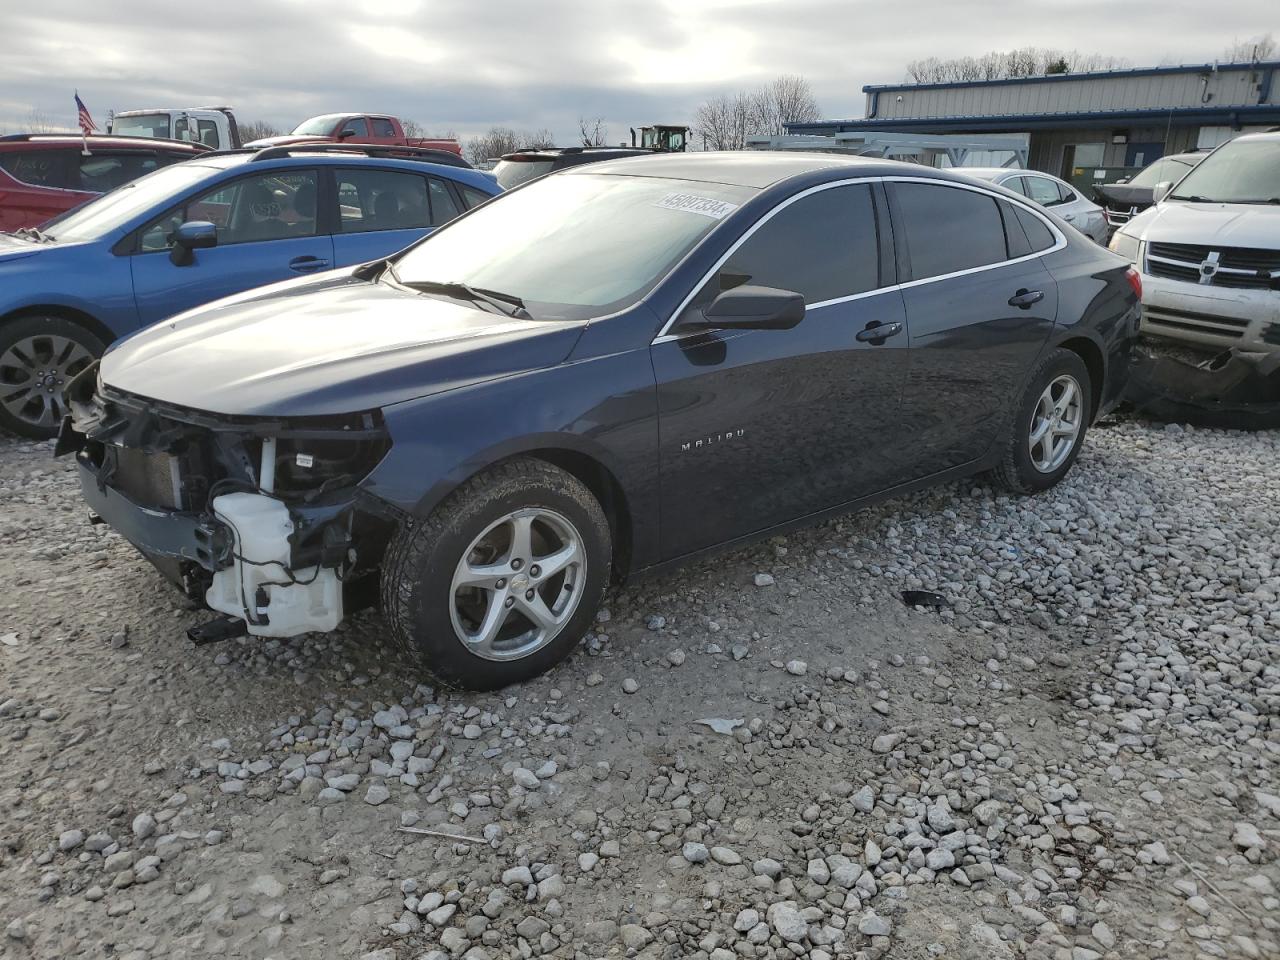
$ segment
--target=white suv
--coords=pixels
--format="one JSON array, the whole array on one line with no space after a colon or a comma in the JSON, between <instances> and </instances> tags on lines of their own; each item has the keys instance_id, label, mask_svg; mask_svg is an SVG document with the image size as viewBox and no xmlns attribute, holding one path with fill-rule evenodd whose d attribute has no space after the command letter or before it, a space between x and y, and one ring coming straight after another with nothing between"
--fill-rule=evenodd
<instances>
[{"instance_id":1,"label":"white suv","mask_svg":"<svg viewBox=\"0 0 1280 960\"><path fill-rule=\"evenodd\" d=\"M1158 203L1130 221L1114 234L1109 248L1128 259L1141 271L1143 284L1143 333L1213 347L1269 353L1280 350L1280 131L1239 137L1221 146L1175 184L1159 184L1154 192Z\"/></svg>"}]
</instances>

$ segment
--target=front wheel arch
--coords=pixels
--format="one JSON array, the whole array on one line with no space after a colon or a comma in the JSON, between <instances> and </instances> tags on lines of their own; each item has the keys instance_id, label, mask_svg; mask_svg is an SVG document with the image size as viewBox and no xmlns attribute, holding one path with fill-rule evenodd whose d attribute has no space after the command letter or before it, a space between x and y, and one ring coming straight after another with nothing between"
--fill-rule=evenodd
<instances>
[{"instance_id":1,"label":"front wheel arch","mask_svg":"<svg viewBox=\"0 0 1280 960\"><path fill-rule=\"evenodd\" d=\"M0 325L15 321L36 317L54 317L74 323L82 327L104 345L109 346L120 336L94 316L79 309L57 304L40 304L18 308L0 317Z\"/></svg>"}]
</instances>

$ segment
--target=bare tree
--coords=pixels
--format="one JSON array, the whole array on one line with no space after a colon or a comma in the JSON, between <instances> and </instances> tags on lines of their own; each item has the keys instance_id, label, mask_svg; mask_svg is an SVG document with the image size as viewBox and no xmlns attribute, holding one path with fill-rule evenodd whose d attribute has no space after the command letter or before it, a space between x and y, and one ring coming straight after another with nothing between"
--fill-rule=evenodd
<instances>
[{"instance_id":1,"label":"bare tree","mask_svg":"<svg viewBox=\"0 0 1280 960\"><path fill-rule=\"evenodd\" d=\"M253 121L238 121L237 125L242 142L246 143L261 139L280 135L283 131L270 122L261 120Z\"/></svg>"},{"instance_id":2,"label":"bare tree","mask_svg":"<svg viewBox=\"0 0 1280 960\"><path fill-rule=\"evenodd\" d=\"M1277 52L1277 44L1271 32L1242 41L1236 41L1225 50L1222 58L1224 62L1235 63L1246 63L1273 59Z\"/></svg>"},{"instance_id":3,"label":"bare tree","mask_svg":"<svg viewBox=\"0 0 1280 960\"><path fill-rule=\"evenodd\" d=\"M1006 51L992 51L977 57L962 57L943 59L932 57L911 61L907 66L907 79L916 83L937 83L1011 79L1059 74L1066 74L1123 68L1131 64L1123 58L1099 54L1083 54L1075 50L1066 51L1052 48L1025 47Z\"/></svg>"},{"instance_id":4,"label":"bare tree","mask_svg":"<svg viewBox=\"0 0 1280 960\"><path fill-rule=\"evenodd\" d=\"M55 122L45 113L34 106L28 113L25 122L25 132L39 134L63 132L69 129Z\"/></svg>"},{"instance_id":5,"label":"bare tree","mask_svg":"<svg viewBox=\"0 0 1280 960\"><path fill-rule=\"evenodd\" d=\"M821 119L821 112L808 81L803 77L795 75L784 75L761 87L751 97L753 134L778 135L785 133L785 124L792 123L813 122Z\"/></svg>"},{"instance_id":6,"label":"bare tree","mask_svg":"<svg viewBox=\"0 0 1280 960\"><path fill-rule=\"evenodd\" d=\"M752 132L753 105L749 93L739 92L734 94L721 94L710 99L698 107L694 116L694 128L710 150L742 150L745 146L746 137Z\"/></svg>"},{"instance_id":7,"label":"bare tree","mask_svg":"<svg viewBox=\"0 0 1280 960\"><path fill-rule=\"evenodd\" d=\"M457 132L451 129L440 132L432 132L415 120L401 118L401 124L404 135L408 138L436 139L457 140Z\"/></svg>"},{"instance_id":8,"label":"bare tree","mask_svg":"<svg viewBox=\"0 0 1280 960\"><path fill-rule=\"evenodd\" d=\"M543 149L555 147L555 136L548 128L542 128L530 134L526 133L521 135L520 149Z\"/></svg>"},{"instance_id":9,"label":"bare tree","mask_svg":"<svg viewBox=\"0 0 1280 960\"><path fill-rule=\"evenodd\" d=\"M597 117L590 120L580 116L579 123L579 132L583 147L598 147L607 145L608 139L608 127L603 118Z\"/></svg>"}]
</instances>

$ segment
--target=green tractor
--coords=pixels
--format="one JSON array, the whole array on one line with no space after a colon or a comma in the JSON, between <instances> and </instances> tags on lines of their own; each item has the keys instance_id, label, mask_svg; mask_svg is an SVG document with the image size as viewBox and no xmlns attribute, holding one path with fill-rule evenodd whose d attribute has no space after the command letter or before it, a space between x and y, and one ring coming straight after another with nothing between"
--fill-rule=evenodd
<instances>
[{"instance_id":1,"label":"green tractor","mask_svg":"<svg viewBox=\"0 0 1280 960\"><path fill-rule=\"evenodd\" d=\"M632 147L638 146L658 152L685 152L687 148L689 128L685 126L667 125L653 125L639 128L639 142L637 142L637 128L630 128Z\"/></svg>"}]
</instances>

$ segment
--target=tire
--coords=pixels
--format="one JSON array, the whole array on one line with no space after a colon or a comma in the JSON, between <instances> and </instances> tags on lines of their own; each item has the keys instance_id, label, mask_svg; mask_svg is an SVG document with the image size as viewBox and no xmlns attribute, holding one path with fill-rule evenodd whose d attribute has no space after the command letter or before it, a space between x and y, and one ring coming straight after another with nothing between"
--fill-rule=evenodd
<instances>
[{"instance_id":1,"label":"tire","mask_svg":"<svg viewBox=\"0 0 1280 960\"><path fill-rule=\"evenodd\" d=\"M468 480L421 523L400 526L388 546L382 570L382 608L397 646L420 657L425 671L437 685L480 691L493 690L538 676L568 656L590 626L610 577L612 550L610 525L599 503L579 479L544 461L521 457L498 465ZM579 559L549 576L538 565L539 558L556 564L572 555L575 543ZM515 536L527 529L530 557L521 557ZM535 610L544 625L539 626L530 610ZM485 629L501 617L497 630ZM550 616L559 621L548 627Z\"/></svg>"},{"instance_id":2,"label":"tire","mask_svg":"<svg viewBox=\"0 0 1280 960\"><path fill-rule=\"evenodd\" d=\"M77 322L54 316L28 316L0 323L0 427L24 437L40 440L56 437L66 411L61 392L68 381L103 353L105 346L99 338Z\"/></svg>"},{"instance_id":3,"label":"tire","mask_svg":"<svg viewBox=\"0 0 1280 960\"><path fill-rule=\"evenodd\" d=\"M1011 432L1001 461L993 471L995 482L1013 492L1027 494L1043 491L1056 485L1069 470L1079 454L1092 416L1091 381L1088 369L1078 354L1060 347L1045 356L1035 370L1014 417ZM1032 430L1044 427L1047 420L1049 434L1042 443L1032 444ZM1062 409L1064 393L1070 384L1074 386L1075 402ZM1062 419L1056 421L1043 415L1056 409ZM1073 428L1074 432L1066 435L1060 431Z\"/></svg>"}]
</instances>

